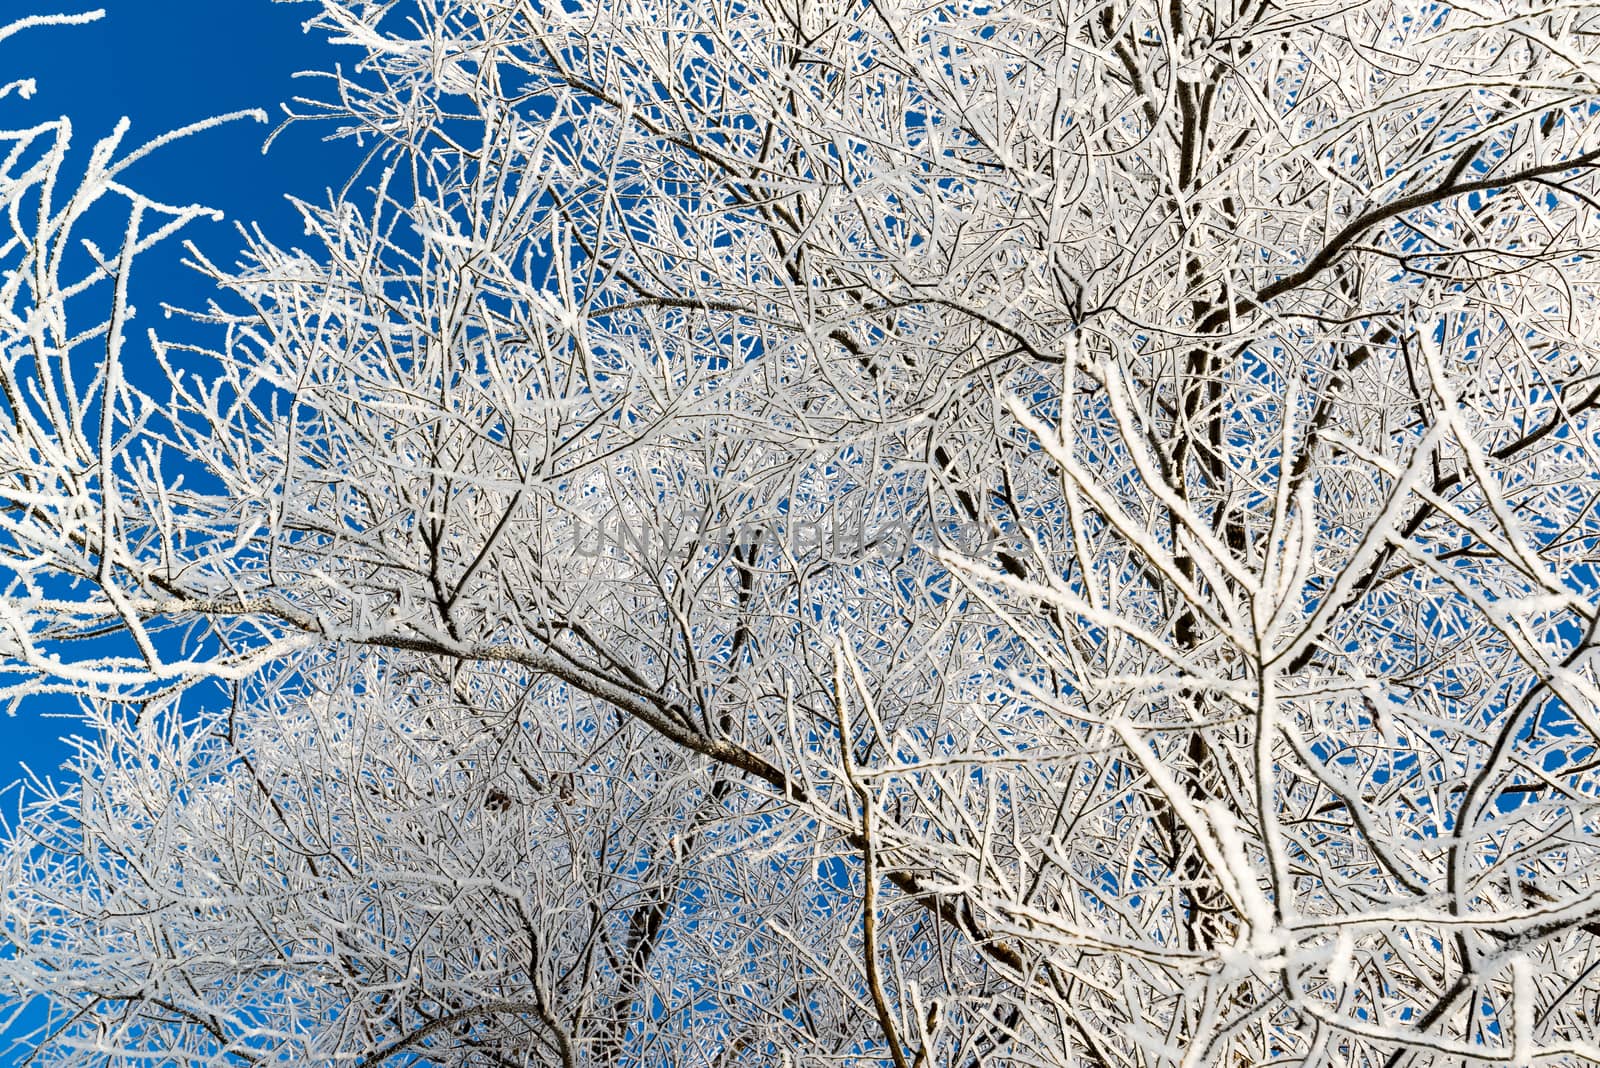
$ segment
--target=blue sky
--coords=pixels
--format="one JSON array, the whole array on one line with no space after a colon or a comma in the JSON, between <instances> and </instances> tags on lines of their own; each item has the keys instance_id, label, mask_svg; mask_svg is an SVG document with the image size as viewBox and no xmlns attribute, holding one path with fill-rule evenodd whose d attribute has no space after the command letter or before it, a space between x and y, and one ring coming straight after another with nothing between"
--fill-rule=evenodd
<instances>
[{"instance_id":1,"label":"blue sky","mask_svg":"<svg viewBox=\"0 0 1600 1068\"><path fill-rule=\"evenodd\" d=\"M148 194L169 202L206 204L226 212L225 223L195 223L185 234L220 264L234 261L236 222L257 222L277 241L293 245L302 229L284 194L318 201L347 177L359 154L349 142L323 143L324 129L308 123L294 124L263 157L261 146L291 96L320 96L327 80L292 77L296 71L353 62L359 55L302 32L301 23L316 12L316 4L244 0L0 0L0 24L27 15L105 11L102 20L85 26L30 29L0 43L0 83L33 77L38 91L29 101L12 95L0 101L0 124L9 129L66 115L74 122L73 153L79 160L126 115L132 124L123 149L129 150L162 133L225 112L262 107L273 117L271 123L238 122L171 145L129 171L125 180ZM152 322L168 337L189 327L157 318L158 302L202 305L208 288L181 264L182 246L176 240L140 259L134 280L134 303L145 308L130 331L129 360L146 355L140 337ZM16 778L24 761L41 775L53 770L68 753L59 739L75 729L70 719L46 718L44 711L71 712L70 703L24 709L11 719L0 713L0 786Z\"/></svg>"}]
</instances>

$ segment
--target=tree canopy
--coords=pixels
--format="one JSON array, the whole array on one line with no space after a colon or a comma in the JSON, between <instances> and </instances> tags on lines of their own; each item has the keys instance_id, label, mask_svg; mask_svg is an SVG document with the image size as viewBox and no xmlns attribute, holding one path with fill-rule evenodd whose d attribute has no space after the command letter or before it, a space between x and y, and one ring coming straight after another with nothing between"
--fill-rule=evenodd
<instances>
[{"instance_id":1,"label":"tree canopy","mask_svg":"<svg viewBox=\"0 0 1600 1068\"><path fill-rule=\"evenodd\" d=\"M245 229L235 259L188 247L217 290L211 307L136 336L126 287L139 255L202 211L150 202L120 180L129 152L102 140L73 189L65 124L0 132L0 631L3 696L75 695L91 728L62 782L24 785L0 841L0 999L49 1016L25 1041L36 1064L1070 1066L1571 1064L1600 1062L1600 908L1599 449L1600 5L1537 2L993 0L317 0L310 25L361 54L292 113L371 147L364 167L303 213L297 247ZM81 244L85 211L120 210L120 245Z\"/></svg>"}]
</instances>

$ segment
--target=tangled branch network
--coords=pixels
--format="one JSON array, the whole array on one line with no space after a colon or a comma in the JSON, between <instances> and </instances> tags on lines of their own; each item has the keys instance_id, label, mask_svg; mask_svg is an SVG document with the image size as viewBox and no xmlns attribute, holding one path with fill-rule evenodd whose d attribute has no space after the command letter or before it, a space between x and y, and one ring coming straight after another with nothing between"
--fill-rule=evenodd
<instances>
[{"instance_id":1,"label":"tangled branch network","mask_svg":"<svg viewBox=\"0 0 1600 1068\"><path fill-rule=\"evenodd\" d=\"M904 1068L1578 1065L1600 1063L1600 570L1600 5L1539 0L1052 0L313 0L306 23L353 56L286 117L361 142L367 161L303 215L294 247L247 229L225 254L187 245L187 260L215 286L211 306L136 332L127 286L136 265L206 209L157 203L127 184L123 130L70 152L68 120L0 133L0 697L81 701L81 741L63 776L15 788L0 833L0 998L19 1060L38 1065L861 1066ZM65 15L0 29L72 39Z\"/></svg>"}]
</instances>

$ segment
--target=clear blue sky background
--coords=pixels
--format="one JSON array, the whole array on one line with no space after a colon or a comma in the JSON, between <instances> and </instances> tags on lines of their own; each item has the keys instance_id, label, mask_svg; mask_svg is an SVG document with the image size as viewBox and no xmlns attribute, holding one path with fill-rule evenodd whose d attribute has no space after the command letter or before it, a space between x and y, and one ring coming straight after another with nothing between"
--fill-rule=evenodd
<instances>
[{"instance_id":1,"label":"clear blue sky background","mask_svg":"<svg viewBox=\"0 0 1600 1068\"><path fill-rule=\"evenodd\" d=\"M0 0L0 25L26 15L105 11L105 17L89 26L31 28L0 43L0 84L20 78L36 78L38 92L26 102L12 95L0 101L0 125L9 128L67 115L74 125L73 151L79 161L125 115L132 121L125 152L164 132L217 114L249 108L264 108L273 119L266 126L244 120L168 146L127 172L124 181L168 203L203 203L226 212L225 223L195 223L185 234L218 263L233 263L238 245L236 222L259 222L271 238L294 245L303 231L284 194L315 201L325 199L327 187L342 185L360 156L351 142L323 143L326 126L297 122L262 156L261 145L283 112L279 103L295 96L323 96L328 80L291 77L297 71L355 62L360 53L303 33L300 24L316 12L316 4L261 0ZM130 332L129 359L148 356L141 338L150 324L169 338L192 326L159 317L159 301L202 307L208 290L199 277L181 266L182 242L173 240L140 260L134 277L134 303L142 309ZM69 752L60 739L75 730L72 720L46 717L42 701L8 719L0 712L0 786L18 777L22 761L42 775L53 771ZM117 234L89 235L114 248ZM56 703L52 710L71 713L71 703Z\"/></svg>"}]
</instances>

